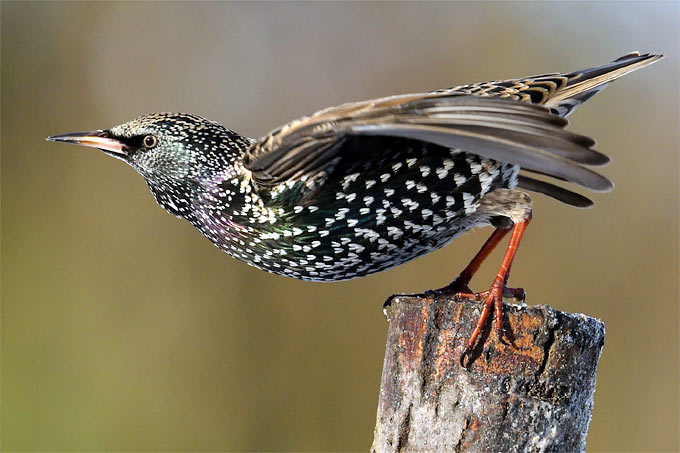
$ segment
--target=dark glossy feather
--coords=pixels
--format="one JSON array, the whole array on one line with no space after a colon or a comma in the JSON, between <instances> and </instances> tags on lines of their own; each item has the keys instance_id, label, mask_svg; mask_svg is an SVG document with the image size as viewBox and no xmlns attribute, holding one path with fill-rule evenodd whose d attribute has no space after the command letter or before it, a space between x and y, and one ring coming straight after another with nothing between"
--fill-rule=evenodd
<instances>
[{"instance_id":1,"label":"dark glossy feather","mask_svg":"<svg viewBox=\"0 0 680 453\"><path fill-rule=\"evenodd\" d=\"M518 183L517 187L528 190L544 194L559 201L572 206L580 208L590 208L593 204L592 200L584 196L547 182L539 180L520 174L518 178Z\"/></svg>"}]
</instances>

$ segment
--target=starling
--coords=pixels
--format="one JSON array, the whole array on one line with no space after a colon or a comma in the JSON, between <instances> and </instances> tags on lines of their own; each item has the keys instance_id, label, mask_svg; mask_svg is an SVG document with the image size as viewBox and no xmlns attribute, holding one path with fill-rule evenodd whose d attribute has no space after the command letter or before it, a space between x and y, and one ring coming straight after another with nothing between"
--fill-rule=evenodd
<instances>
[{"instance_id":1,"label":"starling","mask_svg":"<svg viewBox=\"0 0 680 453\"><path fill-rule=\"evenodd\" d=\"M502 341L502 296L519 292L505 287L519 241L532 216L532 203L528 194L516 188L541 193L580 209L593 205L590 199L555 184L562 180L596 191L610 191L613 183L588 167L609 163L609 157L592 149L595 140L565 130L567 114L617 78L659 60L662 56L634 52L602 66L570 73L553 73L509 80L471 84L425 93L401 95L332 107L291 122L258 139L247 138L201 116L179 113L153 113L109 129L52 136L48 140L94 147L131 165L146 181L157 202L170 213L187 220L220 249L250 265L269 272L310 281L340 281L386 270L438 249L474 227L490 225L497 229L455 281L438 291L483 299L482 311L461 359L470 351L494 308L497 333ZM499 271L488 291L471 295L467 285L480 264L508 232L512 234Z\"/></svg>"}]
</instances>

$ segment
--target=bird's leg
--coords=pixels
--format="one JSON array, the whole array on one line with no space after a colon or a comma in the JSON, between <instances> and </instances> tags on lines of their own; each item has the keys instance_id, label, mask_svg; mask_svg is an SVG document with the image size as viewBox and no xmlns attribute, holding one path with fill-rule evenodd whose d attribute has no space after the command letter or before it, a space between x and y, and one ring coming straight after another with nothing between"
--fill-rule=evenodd
<instances>
[{"instance_id":1,"label":"bird's leg","mask_svg":"<svg viewBox=\"0 0 680 453\"><path fill-rule=\"evenodd\" d=\"M460 359L461 364L463 363L465 356L469 354L476 342L490 315L492 307L495 308L496 321L495 325L499 341L503 342L502 305L502 299L505 286L509 276L510 269L520 241L531 219L530 214L526 219L515 224L512 229L511 237L499 270L489 290L483 293L485 297L484 303L476 325L466 344L465 348Z\"/></svg>"},{"instance_id":2,"label":"bird's leg","mask_svg":"<svg viewBox=\"0 0 680 453\"><path fill-rule=\"evenodd\" d=\"M486 297L486 293L472 294L468 284L483 262L510 230L507 228L497 228L487 240L475 256L466 267L453 282L446 286L435 290L426 290L423 295L427 298L434 299L440 294L451 295L456 295L467 298ZM387 311L396 297L405 296L421 296L418 294L396 294L389 297L384 303L382 309L384 316L388 318Z\"/></svg>"},{"instance_id":3,"label":"bird's leg","mask_svg":"<svg viewBox=\"0 0 680 453\"><path fill-rule=\"evenodd\" d=\"M463 296L471 296L471 291L468 286L473 276L478 270L483 262L491 253L510 230L506 228L497 228L491 235L466 267L455 280L448 285L435 291L442 293L455 294L460 294Z\"/></svg>"},{"instance_id":4,"label":"bird's leg","mask_svg":"<svg viewBox=\"0 0 680 453\"><path fill-rule=\"evenodd\" d=\"M491 235L466 267L455 280L445 287L433 291L434 293L454 295L461 297L474 299L475 298L485 299L488 295L488 291L473 294L468 285L472 278L481 266L481 265L502 240L511 230L511 228L496 228ZM512 288L504 287L503 297L508 297L524 301L525 295L523 288Z\"/></svg>"}]
</instances>

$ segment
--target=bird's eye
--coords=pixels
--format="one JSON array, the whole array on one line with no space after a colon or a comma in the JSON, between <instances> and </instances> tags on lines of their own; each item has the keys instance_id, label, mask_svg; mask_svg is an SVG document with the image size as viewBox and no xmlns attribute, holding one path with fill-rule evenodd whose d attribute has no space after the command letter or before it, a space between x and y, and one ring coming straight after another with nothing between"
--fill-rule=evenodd
<instances>
[{"instance_id":1,"label":"bird's eye","mask_svg":"<svg viewBox=\"0 0 680 453\"><path fill-rule=\"evenodd\" d=\"M147 135L142 139L142 144L145 148L149 149L154 147L157 143L157 139L155 136L151 135Z\"/></svg>"}]
</instances>

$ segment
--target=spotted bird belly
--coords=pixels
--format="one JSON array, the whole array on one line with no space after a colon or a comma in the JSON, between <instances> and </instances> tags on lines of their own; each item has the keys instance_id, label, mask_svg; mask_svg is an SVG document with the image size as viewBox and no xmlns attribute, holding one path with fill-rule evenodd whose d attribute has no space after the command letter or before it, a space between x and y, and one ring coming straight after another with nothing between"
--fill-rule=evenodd
<instances>
[{"instance_id":1,"label":"spotted bird belly","mask_svg":"<svg viewBox=\"0 0 680 453\"><path fill-rule=\"evenodd\" d=\"M341 174L330 172L321 182L290 181L263 197L243 181L217 185L205 195L211 198L198 202L196 225L215 245L232 256L260 269L279 274L310 281L338 281L366 275L388 269L440 248L456 237L475 226L488 224L489 218L474 215L484 195L497 188L513 188L516 184L519 167L483 158L477 155L418 142L405 141L399 146L393 146L375 159L354 168L346 163L338 166L346 170ZM215 216L216 199L228 203L244 197L247 205L235 204L221 210L222 216Z\"/></svg>"}]
</instances>

